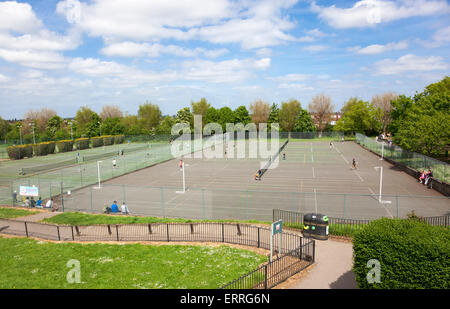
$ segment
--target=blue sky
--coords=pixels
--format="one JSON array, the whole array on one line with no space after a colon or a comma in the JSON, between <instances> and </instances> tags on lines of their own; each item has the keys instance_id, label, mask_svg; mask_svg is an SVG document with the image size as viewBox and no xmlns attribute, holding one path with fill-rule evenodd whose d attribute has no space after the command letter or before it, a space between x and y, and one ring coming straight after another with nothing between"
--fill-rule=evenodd
<instances>
[{"instance_id":1,"label":"blue sky","mask_svg":"<svg viewBox=\"0 0 450 309\"><path fill-rule=\"evenodd\" d=\"M175 115L178 110L204 97L216 108L228 106L233 109L241 105L249 106L256 99L278 103L295 97L306 108L315 94L329 94L337 112L351 96L370 101L374 95L389 91L410 95L449 74L450 6L447 1L429 0L380 1L376 0L351 1L267 0L225 0L205 1L183 0L93 0L89 1L69 0L36 0L32 1L0 1L0 116L5 119L20 118L30 109L51 108L63 117L73 117L80 106L88 106L99 113L103 105L116 105L129 114L136 114L139 106L147 101L158 104L164 114Z\"/></svg>"}]
</instances>

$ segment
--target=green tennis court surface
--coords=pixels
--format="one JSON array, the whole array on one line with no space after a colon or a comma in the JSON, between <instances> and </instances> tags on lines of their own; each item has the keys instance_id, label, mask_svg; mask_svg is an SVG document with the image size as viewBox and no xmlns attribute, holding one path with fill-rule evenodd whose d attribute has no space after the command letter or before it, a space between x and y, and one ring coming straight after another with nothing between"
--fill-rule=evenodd
<instances>
[{"instance_id":1,"label":"green tennis court surface","mask_svg":"<svg viewBox=\"0 0 450 309\"><path fill-rule=\"evenodd\" d=\"M446 214L450 211L449 199L435 191L426 188L409 175L395 169L392 165L352 142L334 142L331 148L329 142L300 142L290 141L280 154L278 166L267 171L259 182L254 179L255 172L267 162L257 158L248 158L249 150L245 151L247 158L234 159L230 148L225 158L184 158L187 191L183 193L176 193L182 189L182 173L178 165L179 158L174 159L119 177L101 183L100 189L96 184L74 191L63 200L65 209L98 212L115 200L120 204L125 201L133 214L206 219L271 220L273 208L304 212L320 212L332 217L360 219L372 219L382 217L404 217L413 210L420 216L436 216ZM379 195L380 172L373 167L383 166L383 184L381 199ZM358 163L356 170L351 169L351 162L354 157ZM117 168L122 168L120 161Z\"/></svg>"}]
</instances>

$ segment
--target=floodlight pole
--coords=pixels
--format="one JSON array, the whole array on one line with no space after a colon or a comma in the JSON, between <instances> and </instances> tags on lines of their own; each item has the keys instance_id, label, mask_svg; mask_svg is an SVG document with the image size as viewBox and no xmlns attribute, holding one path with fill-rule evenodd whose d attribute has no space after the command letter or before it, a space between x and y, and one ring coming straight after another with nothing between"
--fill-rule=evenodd
<instances>
[{"instance_id":1,"label":"floodlight pole","mask_svg":"<svg viewBox=\"0 0 450 309\"><path fill-rule=\"evenodd\" d=\"M176 193L185 193L186 189L185 184L185 164L186 163L182 162L182 177L183 187L183 191L176 191Z\"/></svg>"}]
</instances>

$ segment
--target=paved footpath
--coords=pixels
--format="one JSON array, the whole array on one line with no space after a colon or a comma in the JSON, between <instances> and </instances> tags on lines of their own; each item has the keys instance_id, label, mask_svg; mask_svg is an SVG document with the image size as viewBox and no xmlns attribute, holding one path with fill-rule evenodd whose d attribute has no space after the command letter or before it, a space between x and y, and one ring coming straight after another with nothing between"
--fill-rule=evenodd
<instances>
[{"instance_id":1,"label":"paved footpath","mask_svg":"<svg viewBox=\"0 0 450 309\"><path fill-rule=\"evenodd\" d=\"M37 222L41 220L55 216L62 213L63 212L48 212L42 211L37 214L26 216L15 218L17 220L29 222Z\"/></svg>"},{"instance_id":2,"label":"paved footpath","mask_svg":"<svg viewBox=\"0 0 450 309\"><path fill-rule=\"evenodd\" d=\"M315 263L311 268L306 270L304 275L296 282L289 286L289 289L358 289L354 274L352 271L353 249L352 243L346 241L329 239L325 241L316 240L316 259Z\"/></svg>"}]
</instances>

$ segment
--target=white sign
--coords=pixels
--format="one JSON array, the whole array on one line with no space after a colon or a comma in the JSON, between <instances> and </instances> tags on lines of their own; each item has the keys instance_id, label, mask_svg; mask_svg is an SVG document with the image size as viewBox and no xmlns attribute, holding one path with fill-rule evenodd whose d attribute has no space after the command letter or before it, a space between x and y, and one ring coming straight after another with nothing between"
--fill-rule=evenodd
<instances>
[{"instance_id":1,"label":"white sign","mask_svg":"<svg viewBox=\"0 0 450 309\"><path fill-rule=\"evenodd\" d=\"M37 197L39 196L39 192L38 187L20 186L20 195L23 196L32 196Z\"/></svg>"}]
</instances>

